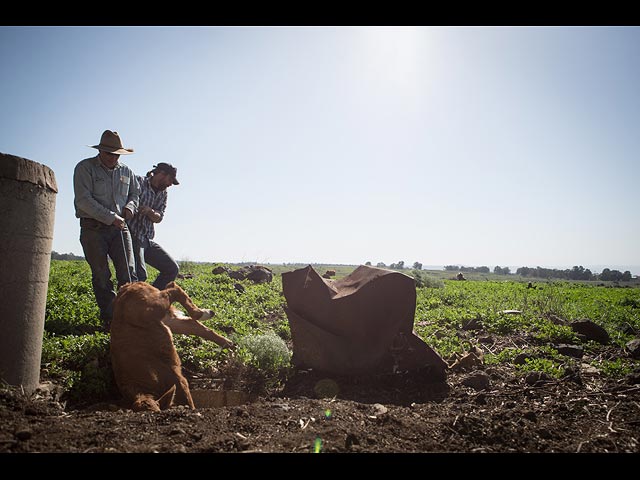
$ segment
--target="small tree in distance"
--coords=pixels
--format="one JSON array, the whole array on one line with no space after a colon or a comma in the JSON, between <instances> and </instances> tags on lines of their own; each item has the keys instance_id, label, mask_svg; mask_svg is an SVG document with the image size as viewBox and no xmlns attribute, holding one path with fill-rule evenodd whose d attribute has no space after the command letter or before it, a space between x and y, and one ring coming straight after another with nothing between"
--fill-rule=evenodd
<instances>
[{"instance_id":1,"label":"small tree in distance","mask_svg":"<svg viewBox=\"0 0 640 480\"><path fill-rule=\"evenodd\" d=\"M392 269L396 269L401 270L405 268L404 265L404 261L399 261L398 263L394 263L390 264L389 268Z\"/></svg>"},{"instance_id":2,"label":"small tree in distance","mask_svg":"<svg viewBox=\"0 0 640 480\"><path fill-rule=\"evenodd\" d=\"M497 274L508 275L511 273L509 267L504 267L502 268L498 266L497 265L494 269L494 273Z\"/></svg>"}]
</instances>

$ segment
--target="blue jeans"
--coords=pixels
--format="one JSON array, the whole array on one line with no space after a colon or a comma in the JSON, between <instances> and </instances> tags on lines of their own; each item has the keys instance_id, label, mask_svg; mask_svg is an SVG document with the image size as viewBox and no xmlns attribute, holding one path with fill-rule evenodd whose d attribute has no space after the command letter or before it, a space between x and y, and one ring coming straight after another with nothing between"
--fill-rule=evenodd
<instances>
[{"instance_id":1,"label":"blue jeans","mask_svg":"<svg viewBox=\"0 0 640 480\"><path fill-rule=\"evenodd\" d=\"M175 280L179 272L179 266L175 260L158 244L148 239L140 240L133 238L133 247L137 272L138 281L146 281L147 277L147 272L145 262L158 270L159 274L152 285L160 290L164 289L167 284Z\"/></svg>"},{"instance_id":2,"label":"blue jeans","mask_svg":"<svg viewBox=\"0 0 640 480\"><path fill-rule=\"evenodd\" d=\"M137 280L131 237L128 229L121 230L114 226L108 226L96 220L90 219L81 219L80 241L82 245L85 257L90 266L92 273L92 284L97 304L100 310L100 318L108 323L111 319L113 314L112 302L116 295L111 278L111 272L108 262L108 256L112 260L115 268L118 288L126 283Z\"/></svg>"}]
</instances>

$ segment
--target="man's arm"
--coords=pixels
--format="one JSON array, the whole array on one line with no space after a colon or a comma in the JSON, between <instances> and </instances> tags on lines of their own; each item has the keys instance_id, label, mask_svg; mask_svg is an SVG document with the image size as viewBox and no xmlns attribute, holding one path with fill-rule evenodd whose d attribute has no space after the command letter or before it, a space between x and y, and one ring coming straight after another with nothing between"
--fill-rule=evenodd
<instances>
[{"instance_id":1,"label":"man's arm","mask_svg":"<svg viewBox=\"0 0 640 480\"><path fill-rule=\"evenodd\" d=\"M151 222L156 223L160 223L163 219L167 203L167 196L165 195L163 199L162 203L158 210L154 210L154 209L146 205L140 207L139 212L147 217Z\"/></svg>"},{"instance_id":2,"label":"man's arm","mask_svg":"<svg viewBox=\"0 0 640 480\"><path fill-rule=\"evenodd\" d=\"M150 221L154 223L158 223L162 220L163 216L159 211L155 210L148 206L145 205L141 207L140 206L139 213L146 216Z\"/></svg>"},{"instance_id":3,"label":"man's arm","mask_svg":"<svg viewBox=\"0 0 640 480\"><path fill-rule=\"evenodd\" d=\"M126 220L130 220L135 215L138 210L140 190L140 185L137 178L129 168L130 181L129 192L127 202L123 210L124 215Z\"/></svg>"},{"instance_id":4,"label":"man's arm","mask_svg":"<svg viewBox=\"0 0 640 480\"><path fill-rule=\"evenodd\" d=\"M165 190L165 195L164 195L162 203L158 211L157 212L159 216L159 218L156 223L158 223L162 221L164 217L164 214L166 209L168 196Z\"/></svg>"}]
</instances>

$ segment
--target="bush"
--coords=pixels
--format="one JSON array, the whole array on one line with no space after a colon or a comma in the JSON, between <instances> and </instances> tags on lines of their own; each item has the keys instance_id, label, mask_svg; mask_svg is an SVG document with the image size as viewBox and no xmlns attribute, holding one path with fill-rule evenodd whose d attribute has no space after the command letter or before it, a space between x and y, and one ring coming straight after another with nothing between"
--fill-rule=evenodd
<instances>
[{"instance_id":1,"label":"bush","mask_svg":"<svg viewBox=\"0 0 640 480\"><path fill-rule=\"evenodd\" d=\"M238 340L238 352L240 356L245 362L269 373L277 373L281 370L290 366L291 353L283 340L273 332L263 334L256 334L243 337Z\"/></svg>"}]
</instances>

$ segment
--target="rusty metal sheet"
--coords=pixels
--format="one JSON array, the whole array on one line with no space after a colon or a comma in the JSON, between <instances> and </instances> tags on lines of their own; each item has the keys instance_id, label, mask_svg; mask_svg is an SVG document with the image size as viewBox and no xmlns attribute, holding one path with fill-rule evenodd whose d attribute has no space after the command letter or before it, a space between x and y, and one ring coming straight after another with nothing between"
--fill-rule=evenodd
<instances>
[{"instance_id":1,"label":"rusty metal sheet","mask_svg":"<svg viewBox=\"0 0 640 480\"><path fill-rule=\"evenodd\" d=\"M368 266L359 266L349 275L339 280L324 279L310 265L304 268L282 274L283 290L287 303L285 310L289 320L293 344L293 361L295 365L335 374L368 374L427 369L436 377L445 378L446 364L439 355L413 332L413 326L416 304L415 279L399 272Z\"/></svg>"}]
</instances>

